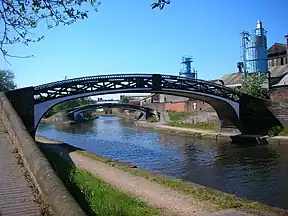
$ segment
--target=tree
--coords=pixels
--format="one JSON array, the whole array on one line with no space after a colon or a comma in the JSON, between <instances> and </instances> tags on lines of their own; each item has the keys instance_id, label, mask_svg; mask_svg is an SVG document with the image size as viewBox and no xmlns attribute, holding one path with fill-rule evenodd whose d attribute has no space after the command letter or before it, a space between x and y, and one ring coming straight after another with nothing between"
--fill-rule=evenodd
<instances>
[{"instance_id":1,"label":"tree","mask_svg":"<svg viewBox=\"0 0 288 216\"><path fill-rule=\"evenodd\" d=\"M12 90L16 88L16 85L14 81L15 77L14 73L12 71L8 70L2 70L4 69L0 70L0 89L1 93L3 91L8 91Z\"/></svg>"},{"instance_id":2,"label":"tree","mask_svg":"<svg viewBox=\"0 0 288 216\"><path fill-rule=\"evenodd\" d=\"M242 85L239 90L244 93L248 94L252 96L264 99L268 97L268 89L262 86L267 82L268 76L267 78L267 74L251 73L252 74L247 74L247 77L242 81Z\"/></svg>"},{"instance_id":3,"label":"tree","mask_svg":"<svg viewBox=\"0 0 288 216\"><path fill-rule=\"evenodd\" d=\"M129 103L130 98L124 95L120 97L119 103Z\"/></svg>"},{"instance_id":4,"label":"tree","mask_svg":"<svg viewBox=\"0 0 288 216\"><path fill-rule=\"evenodd\" d=\"M96 102L89 97L85 98L80 98L74 99L60 103L55 106L51 109L49 110L45 116L46 118L51 116L52 115L61 111L62 111L76 107L83 106L88 104L92 104Z\"/></svg>"},{"instance_id":5,"label":"tree","mask_svg":"<svg viewBox=\"0 0 288 216\"><path fill-rule=\"evenodd\" d=\"M47 25L48 29L52 28L61 24L65 25L69 25L80 19L81 20L88 18L89 10L84 10L85 4L90 5L92 10L97 11L101 1L99 0L28 0L2 0L0 3L0 20L2 28L0 35L0 49L6 61L7 61L6 57L18 57L23 58L31 56L20 56L9 54L5 48L5 46L17 43L23 43L26 45L33 42L38 42L44 38L44 36L35 37L33 38L30 30L37 28L42 21ZM170 4L170 1L166 0L159 0L151 5L152 9L157 8L163 9L166 4Z\"/></svg>"}]
</instances>

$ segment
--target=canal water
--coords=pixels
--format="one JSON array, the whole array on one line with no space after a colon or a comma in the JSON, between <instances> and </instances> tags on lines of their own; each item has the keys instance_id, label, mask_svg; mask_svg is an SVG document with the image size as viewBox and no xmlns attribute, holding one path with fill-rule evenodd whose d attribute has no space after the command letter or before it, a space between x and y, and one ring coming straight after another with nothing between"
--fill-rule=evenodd
<instances>
[{"instance_id":1,"label":"canal water","mask_svg":"<svg viewBox=\"0 0 288 216\"><path fill-rule=\"evenodd\" d=\"M282 208L288 209L288 144L277 145L275 144L255 146L250 145L240 146L226 141L221 141L217 142L213 139L204 140L182 135L174 135L161 132L150 131L142 128L137 128L129 123L123 123L116 117L100 117L99 119L89 122L73 125L54 125L40 124L37 131L37 135L39 135L65 142L92 152L123 161L130 162L138 167L144 168L175 177L231 193L240 197L244 197Z\"/></svg>"}]
</instances>

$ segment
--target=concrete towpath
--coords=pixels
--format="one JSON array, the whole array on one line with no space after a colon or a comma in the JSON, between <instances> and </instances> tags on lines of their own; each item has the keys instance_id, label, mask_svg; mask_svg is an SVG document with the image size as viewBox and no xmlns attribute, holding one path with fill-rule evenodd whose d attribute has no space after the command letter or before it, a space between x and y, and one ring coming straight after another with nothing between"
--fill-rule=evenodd
<instances>
[{"instance_id":1,"label":"concrete towpath","mask_svg":"<svg viewBox=\"0 0 288 216\"><path fill-rule=\"evenodd\" d=\"M22 169L17 163L16 159L12 152L13 148L12 144L9 141L8 136L5 129L0 122L0 216L36 216L41 215L40 208L37 203L35 203L33 194L31 190L28 185L28 183L24 176Z\"/></svg>"},{"instance_id":2,"label":"concrete towpath","mask_svg":"<svg viewBox=\"0 0 288 216\"><path fill-rule=\"evenodd\" d=\"M61 153L61 155L71 161L79 168L87 170L96 177L106 182L127 193L139 198L147 203L151 206L162 210L163 215L168 215L191 216L195 215L200 216L230 216L245 216L250 215L234 210L228 210L216 212L211 212L216 208L208 203L199 202L191 197L145 179L131 174L89 157L76 151L70 151L63 147L61 147L63 143L41 137L37 137L36 139L43 147L52 149L56 152Z\"/></svg>"}]
</instances>

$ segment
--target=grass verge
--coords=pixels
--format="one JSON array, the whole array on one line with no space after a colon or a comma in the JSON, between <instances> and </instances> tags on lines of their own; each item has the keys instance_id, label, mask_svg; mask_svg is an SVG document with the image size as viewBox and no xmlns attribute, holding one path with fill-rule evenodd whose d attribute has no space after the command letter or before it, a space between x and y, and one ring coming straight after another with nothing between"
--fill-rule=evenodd
<instances>
[{"instance_id":1,"label":"grass verge","mask_svg":"<svg viewBox=\"0 0 288 216\"><path fill-rule=\"evenodd\" d=\"M234 195L219 191L192 183L186 182L182 180L170 178L163 175L152 172L144 169L136 168L130 168L122 164L118 161L114 161L106 157L87 152L76 148L74 150L94 159L105 163L118 168L124 171L130 172L131 174L142 177L150 181L163 185L172 189L183 193L189 195L198 200L212 204L215 210L226 209L241 209L242 211L253 212L257 216L257 212L261 215L261 212L274 213L278 215L288 215L288 213L284 210L268 206L264 204L243 199L239 198ZM65 145L69 148L72 146Z\"/></svg>"},{"instance_id":2,"label":"grass verge","mask_svg":"<svg viewBox=\"0 0 288 216\"><path fill-rule=\"evenodd\" d=\"M122 192L110 185L94 177L88 172L77 168L63 158L57 153L45 148L41 149L51 164L53 168L75 199L88 215L115 216L123 215L128 216L140 216L145 215L149 216L160 215L158 210L148 207L146 203L140 201L136 198L130 196Z\"/></svg>"},{"instance_id":3,"label":"grass verge","mask_svg":"<svg viewBox=\"0 0 288 216\"><path fill-rule=\"evenodd\" d=\"M167 125L171 126L185 128L197 129L206 130L214 131L219 132L220 130L220 129L219 125L213 124L185 124L176 122L172 122Z\"/></svg>"}]
</instances>

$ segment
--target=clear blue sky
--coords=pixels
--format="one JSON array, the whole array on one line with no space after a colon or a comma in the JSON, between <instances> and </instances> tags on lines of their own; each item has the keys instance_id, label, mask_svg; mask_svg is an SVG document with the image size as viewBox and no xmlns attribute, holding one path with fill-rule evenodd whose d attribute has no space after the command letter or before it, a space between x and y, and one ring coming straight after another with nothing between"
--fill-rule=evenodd
<instances>
[{"instance_id":1,"label":"clear blue sky","mask_svg":"<svg viewBox=\"0 0 288 216\"><path fill-rule=\"evenodd\" d=\"M182 55L191 55L194 59L194 66L199 72L199 79L209 79L220 78L222 75L236 71L236 62L240 60L240 38L239 33L243 30L254 30L258 19L262 20L264 27L268 32L268 45L278 42L284 43L284 36L288 33L287 16L288 0L282 0L243 0L239 1L231 0L171 0L171 4L161 11L151 9L150 5L154 0L109 0L103 0L98 13L90 12L90 18L66 27L62 26L47 30L43 27L34 32L39 35L45 35L45 39L39 43L31 44L27 47L22 45L11 45L8 50L13 54L23 55L32 54L36 56L29 59L10 59L11 65L6 64L1 56L0 63L2 68L10 69L15 72L17 87L31 86L64 79L65 75L69 78L85 76L118 73L157 73L178 75Z\"/></svg>"}]
</instances>

